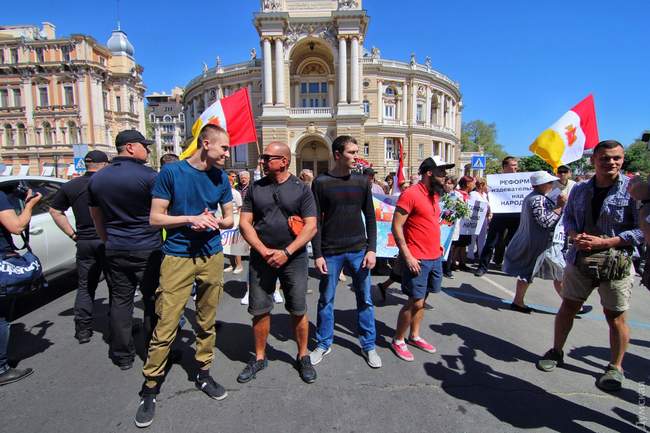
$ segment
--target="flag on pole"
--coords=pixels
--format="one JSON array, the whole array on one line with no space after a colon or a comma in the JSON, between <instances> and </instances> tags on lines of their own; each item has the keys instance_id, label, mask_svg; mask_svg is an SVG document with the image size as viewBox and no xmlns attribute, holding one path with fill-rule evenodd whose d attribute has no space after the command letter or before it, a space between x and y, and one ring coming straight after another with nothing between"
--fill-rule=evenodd
<instances>
[{"instance_id":1,"label":"flag on pole","mask_svg":"<svg viewBox=\"0 0 650 433\"><path fill-rule=\"evenodd\" d=\"M208 107L195 122L192 127L192 133L193 139L186 149L180 156L181 159L185 159L191 156L197 150L197 139L202 127L208 124L215 124L225 129L230 134L230 147L257 141L256 130L248 90L244 87L231 95L218 100Z\"/></svg>"},{"instance_id":2,"label":"flag on pole","mask_svg":"<svg viewBox=\"0 0 650 433\"><path fill-rule=\"evenodd\" d=\"M564 165L581 158L585 149L593 148L599 142L593 95L589 95L538 136L529 149L539 156L552 166L555 172L560 165Z\"/></svg>"},{"instance_id":3,"label":"flag on pole","mask_svg":"<svg viewBox=\"0 0 650 433\"><path fill-rule=\"evenodd\" d=\"M399 161L398 168L395 178L394 176L393 189L393 195L397 195L401 194L401 190L400 185L405 182L404 169L404 164L403 145L401 137L398 139L399 153Z\"/></svg>"}]
</instances>

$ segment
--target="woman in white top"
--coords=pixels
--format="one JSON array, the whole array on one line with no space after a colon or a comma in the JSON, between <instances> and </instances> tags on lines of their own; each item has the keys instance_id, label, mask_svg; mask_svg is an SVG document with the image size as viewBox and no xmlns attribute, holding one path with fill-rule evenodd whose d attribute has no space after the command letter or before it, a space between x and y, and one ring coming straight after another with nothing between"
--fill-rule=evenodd
<instances>
[{"instance_id":1,"label":"woman in white top","mask_svg":"<svg viewBox=\"0 0 650 433\"><path fill-rule=\"evenodd\" d=\"M475 190L470 193L470 200L479 201L488 203L488 213L481 229L478 235L473 235L472 240L467 253L468 258L472 260L478 259L486 240L488 223L492 216L489 208L488 191L487 183L485 178L478 177L476 180L476 185Z\"/></svg>"}]
</instances>

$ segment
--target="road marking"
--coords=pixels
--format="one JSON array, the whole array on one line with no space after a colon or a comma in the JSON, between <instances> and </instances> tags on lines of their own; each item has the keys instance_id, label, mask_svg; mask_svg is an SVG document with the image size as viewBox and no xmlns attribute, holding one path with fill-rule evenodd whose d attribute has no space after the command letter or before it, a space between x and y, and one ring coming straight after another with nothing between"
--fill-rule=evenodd
<instances>
[{"instance_id":1,"label":"road marking","mask_svg":"<svg viewBox=\"0 0 650 433\"><path fill-rule=\"evenodd\" d=\"M498 289L511 296L512 296L514 299L515 293L509 290L500 284L496 282L485 276L480 277L487 282L488 282Z\"/></svg>"}]
</instances>

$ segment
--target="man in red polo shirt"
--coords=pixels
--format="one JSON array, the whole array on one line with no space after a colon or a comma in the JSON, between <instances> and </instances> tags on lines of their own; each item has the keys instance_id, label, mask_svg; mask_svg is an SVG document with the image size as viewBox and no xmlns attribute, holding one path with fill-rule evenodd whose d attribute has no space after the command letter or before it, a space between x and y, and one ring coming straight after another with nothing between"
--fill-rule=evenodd
<instances>
[{"instance_id":1,"label":"man in red polo shirt","mask_svg":"<svg viewBox=\"0 0 650 433\"><path fill-rule=\"evenodd\" d=\"M442 274L442 251L440 239L440 213L439 200L442 193L447 169L455 166L441 161L437 155L424 160L418 169L422 180L402 193L397 203L392 225L392 232L400 252L400 258L403 263L402 290L409 298L408 303L400 309L395 333L391 346L398 357L406 361L413 361L414 357L408 348L407 343L429 353L435 353L437 349L420 336L420 324L422 320L425 298L429 292L437 293L441 290ZM409 337L404 340L410 328Z\"/></svg>"}]
</instances>

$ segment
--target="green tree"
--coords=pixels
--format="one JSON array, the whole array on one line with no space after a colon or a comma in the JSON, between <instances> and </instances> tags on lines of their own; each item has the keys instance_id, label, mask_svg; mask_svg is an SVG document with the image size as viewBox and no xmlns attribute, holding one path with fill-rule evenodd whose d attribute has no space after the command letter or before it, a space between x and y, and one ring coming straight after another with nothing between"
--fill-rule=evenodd
<instances>
[{"instance_id":1,"label":"green tree","mask_svg":"<svg viewBox=\"0 0 650 433\"><path fill-rule=\"evenodd\" d=\"M481 120L474 120L469 122L464 122L462 126L461 141L461 151L466 152L482 152L486 157L486 174L498 172L501 168L501 161L507 155L502 146L497 141L497 132L495 123L487 123Z\"/></svg>"},{"instance_id":2,"label":"green tree","mask_svg":"<svg viewBox=\"0 0 650 433\"><path fill-rule=\"evenodd\" d=\"M640 140L639 139L625 149L625 162L623 168L624 170L632 172L639 172L645 175L650 174L650 153L648 150L648 144Z\"/></svg>"},{"instance_id":3,"label":"green tree","mask_svg":"<svg viewBox=\"0 0 650 433\"><path fill-rule=\"evenodd\" d=\"M544 171L553 172L552 167L545 161L537 155L532 155L519 158L518 165L519 171L523 172Z\"/></svg>"}]
</instances>

